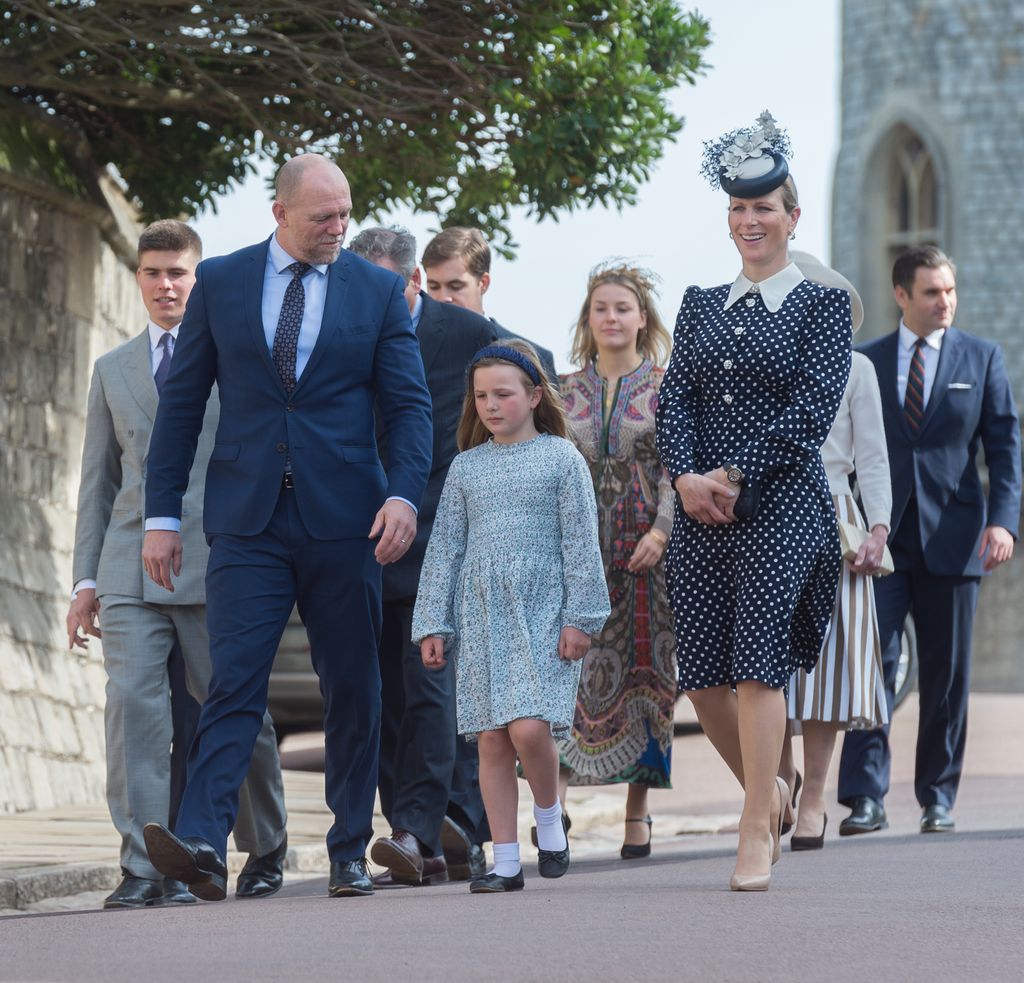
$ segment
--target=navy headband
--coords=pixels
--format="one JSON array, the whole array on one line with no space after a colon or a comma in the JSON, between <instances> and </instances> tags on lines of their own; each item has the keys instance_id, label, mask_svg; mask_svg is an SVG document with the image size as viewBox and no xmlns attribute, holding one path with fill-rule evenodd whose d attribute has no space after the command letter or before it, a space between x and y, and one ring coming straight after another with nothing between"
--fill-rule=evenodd
<instances>
[{"instance_id":1,"label":"navy headband","mask_svg":"<svg viewBox=\"0 0 1024 983\"><path fill-rule=\"evenodd\" d=\"M534 385L541 385L541 379L537 369L527 357L516 349L500 345L489 345L479 350L473 357L469 364L468 372L472 374L472 369L477 363L486 358L496 358L513 364L526 373Z\"/></svg>"}]
</instances>

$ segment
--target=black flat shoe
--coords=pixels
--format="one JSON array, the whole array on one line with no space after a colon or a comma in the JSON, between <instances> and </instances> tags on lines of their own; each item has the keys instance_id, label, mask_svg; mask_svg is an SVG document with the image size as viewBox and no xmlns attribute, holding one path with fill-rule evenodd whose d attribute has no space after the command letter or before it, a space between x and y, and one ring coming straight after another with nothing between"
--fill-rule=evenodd
<instances>
[{"instance_id":1,"label":"black flat shoe","mask_svg":"<svg viewBox=\"0 0 1024 983\"><path fill-rule=\"evenodd\" d=\"M498 893L505 893L522 890L525 884L523 872L521 868L514 877L503 877L493 872L484 875L471 881L470 886L471 893L481 894Z\"/></svg>"},{"instance_id":2,"label":"black flat shoe","mask_svg":"<svg viewBox=\"0 0 1024 983\"><path fill-rule=\"evenodd\" d=\"M270 896L278 891L283 883L283 869L288 847L286 834L280 845L274 850L262 856L250 854L236 881L236 897L245 899Z\"/></svg>"},{"instance_id":3,"label":"black flat shoe","mask_svg":"<svg viewBox=\"0 0 1024 983\"><path fill-rule=\"evenodd\" d=\"M149 822L144 828L144 838L151 863L162 875L184 883L192 894L203 900L212 901L223 900L226 896L227 870L224 862L209 843L198 837L179 838L163 825Z\"/></svg>"},{"instance_id":4,"label":"black flat shoe","mask_svg":"<svg viewBox=\"0 0 1024 983\"><path fill-rule=\"evenodd\" d=\"M796 771L790 803L787 810L792 816L797 807L797 801L798 795L803 783L802 776L799 771ZM780 834L785 835L789 833L795 824L794 821L787 821L783 820Z\"/></svg>"},{"instance_id":5,"label":"black flat shoe","mask_svg":"<svg viewBox=\"0 0 1024 983\"><path fill-rule=\"evenodd\" d=\"M358 858L354 860L332 862L330 868L329 897L368 896L374 894L374 885L369 875L367 862L365 858Z\"/></svg>"},{"instance_id":6,"label":"black flat shoe","mask_svg":"<svg viewBox=\"0 0 1024 983\"><path fill-rule=\"evenodd\" d=\"M161 903L164 893L163 882L134 876L122 868L123 877L120 883L104 901L103 908L107 910L138 908L157 905Z\"/></svg>"},{"instance_id":7,"label":"black flat shoe","mask_svg":"<svg viewBox=\"0 0 1024 983\"><path fill-rule=\"evenodd\" d=\"M877 831L888 827L887 818L884 808L879 802L867 796L860 796L852 799L850 815L841 821L839 828L839 836L857 835Z\"/></svg>"},{"instance_id":8,"label":"black flat shoe","mask_svg":"<svg viewBox=\"0 0 1024 983\"><path fill-rule=\"evenodd\" d=\"M640 859L648 857L651 852L651 844L653 821L650 815L643 818L626 818L625 823L645 823L648 827L648 838L646 844L623 844L620 850L620 857L623 859Z\"/></svg>"},{"instance_id":9,"label":"black flat shoe","mask_svg":"<svg viewBox=\"0 0 1024 983\"><path fill-rule=\"evenodd\" d=\"M791 839L791 851L804 851L819 850L823 848L828 821L828 817L826 812L824 819L822 830L820 835L811 837L803 836L793 836Z\"/></svg>"},{"instance_id":10,"label":"black flat shoe","mask_svg":"<svg viewBox=\"0 0 1024 983\"><path fill-rule=\"evenodd\" d=\"M551 851L538 849L538 870L541 877L550 878L558 878L562 876L568 871L570 863L570 854L568 842L568 830L569 826L567 818L563 812L562 819L563 828L566 838L566 846L563 850Z\"/></svg>"}]
</instances>

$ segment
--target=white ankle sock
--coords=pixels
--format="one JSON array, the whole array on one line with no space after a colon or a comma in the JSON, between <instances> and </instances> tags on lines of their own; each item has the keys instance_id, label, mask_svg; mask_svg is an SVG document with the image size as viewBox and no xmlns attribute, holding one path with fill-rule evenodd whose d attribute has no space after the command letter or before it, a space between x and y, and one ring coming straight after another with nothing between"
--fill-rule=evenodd
<instances>
[{"instance_id":1,"label":"white ankle sock","mask_svg":"<svg viewBox=\"0 0 1024 983\"><path fill-rule=\"evenodd\" d=\"M557 798L553 806L546 808L540 808L535 804L533 809L537 830L538 849L550 851L560 851L566 849L567 843L562 821L562 807L560 802Z\"/></svg>"},{"instance_id":2,"label":"white ankle sock","mask_svg":"<svg viewBox=\"0 0 1024 983\"><path fill-rule=\"evenodd\" d=\"M494 864L493 873L503 877L514 877L521 869L518 841L513 843L493 843Z\"/></svg>"}]
</instances>

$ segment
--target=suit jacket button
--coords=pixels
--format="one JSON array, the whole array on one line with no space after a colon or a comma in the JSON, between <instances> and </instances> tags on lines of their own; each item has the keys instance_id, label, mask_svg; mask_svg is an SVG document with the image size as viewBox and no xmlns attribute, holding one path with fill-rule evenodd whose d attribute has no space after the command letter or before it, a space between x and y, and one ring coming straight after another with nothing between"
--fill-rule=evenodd
<instances>
[{"instance_id":1,"label":"suit jacket button","mask_svg":"<svg viewBox=\"0 0 1024 983\"><path fill-rule=\"evenodd\" d=\"M292 404L287 404L286 408L288 412L293 412L295 408L296 407Z\"/></svg>"},{"instance_id":2,"label":"suit jacket button","mask_svg":"<svg viewBox=\"0 0 1024 983\"><path fill-rule=\"evenodd\" d=\"M278 443L276 446L276 451L280 453L284 453L287 449L287 445L284 443Z\"/></svg>"},{"instance_id":3,"label":"suit jacket button","mask_svg":"<svg viewBox=\"0 0 1024 983\"><path fill-rule=\"evenodd\" d=\"M130 438L134 437L134 430L130 429L128 432L129 439Z\"/></svg>"}]
</instances>

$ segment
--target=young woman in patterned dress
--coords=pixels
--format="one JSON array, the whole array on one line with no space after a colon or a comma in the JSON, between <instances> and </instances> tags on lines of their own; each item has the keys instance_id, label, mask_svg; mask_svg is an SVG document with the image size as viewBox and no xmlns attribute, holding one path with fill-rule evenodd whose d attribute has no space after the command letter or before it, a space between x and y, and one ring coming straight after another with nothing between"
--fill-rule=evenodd
<instances>
[{"instance_id":1,"label":"young woman in patterned dress","mask_svg":"<svg viewBox=\"0 0 1024 983\"><path fill-rule=\"evenodd\" d=\"M648 811L648 788L671 788L671 755L677 676L672 619L661 560L671 532L674 494L655 447L655 409L672 340L653 303L651 274L621 263L609 263L592 271L573 340L573 360L581 369L560 379L571 438L588 463L596 492L602 557L613 612L585 658L571 737L561 743L563 802L566 785L627 784L623 860L649 856L652 821Z\"/></svg>"},{"instance_id":2,"label":"young woman in patterned dress","mask_svg":"<svg viewBox=\"0 0 1024 983\"><path fill-rule=\"evenodd\" d=\"M713 180L729 194L728 228L742 259L742 272L733 283L707 290L688 288L677 321L672 358L660 391L657 424L658 448L679 497L667 559L667 578L675 619L681 687L691 698L705 732L745 789L736 863L729 887L737 891L767 890L781 847L781 826L790 801L787 783L777 776L786 726L785 688L794 669L816 664L834 601L841 559L835 514L819 452L847 386L851 346L850 295L808 282L788 257L788 245L801 215L785 155L789 144L766 113L752 130L732 132L707 148Z\"/></svg>"}]
</instances>

